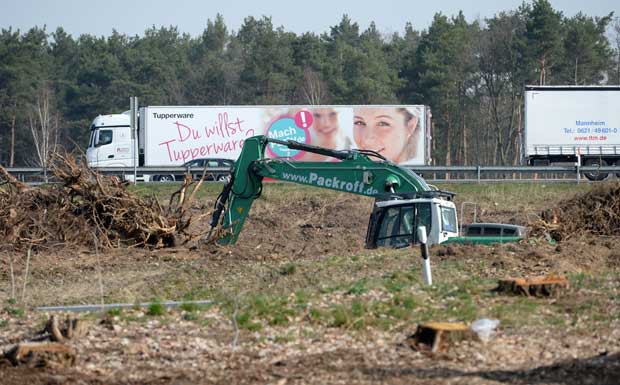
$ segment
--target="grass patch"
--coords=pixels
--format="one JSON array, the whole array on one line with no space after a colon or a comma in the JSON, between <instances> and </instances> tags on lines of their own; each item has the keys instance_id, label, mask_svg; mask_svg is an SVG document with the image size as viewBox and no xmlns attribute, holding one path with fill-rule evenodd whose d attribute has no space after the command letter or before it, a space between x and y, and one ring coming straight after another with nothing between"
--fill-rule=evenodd
<instances>
[{"instance_id":1,"label":"grass patch","mask_svg":"<svg viewBox=\"0 0 620 385\"><path fill-rule=\"evenodd\" d=\"M113 309L108 309L106 313L107 313L107 315L114 317L120 317L123 313L123 312L122 308L111 308Z\"/></svg>"},{"instance_id":2,"label":"grass patch","mask_svg":"<svg viewBox=\"0 0 620 385\"><path fill-rule=\"evenodd\" d=\"M540 307L537 299L528 297L506 297L507 301L503 303L494 304L489 311L489 317L499 319L503 327L517 327L525 325L532 325L536 320L536 316Z\"/></svg>"},{"instance_id":3,"label":"grass patch","mask_svg":"<svg viewBox=\"0 0 620 385\"><path fill-rule=\"evenodd\" d=\"M412 286L413 282L418 282L412 272L406 272L408 273L400 272L395 272L385 276L384 275L383 286L387 291L393 293L397 293L402 291L407 288Z\"/></svg>"},{"instance_id":4,"label":"grass patch","mask_svg":"<svg viewBox=\"0 0 620 385\"><path fill-rule=\"evenodd\" d=\"M284 276L291 275L295 274L297 268L296 264L292 263L287 263L280 267L279 272L279 274Z\"/></svg>"},{"instance_id":5,"label":"grass patch","mask_svg":"<svg viewBox=\"0 0 620 385\"><path fill-rule=\"evenodd\" d=\"M18 317L23 317L25 314L25 309L21 307L17 306L14 306L8 305L4 307L4 311L11 316Z\"/></svg>"},{"instance_id":6,"label":"grass patch","mask_svg":"<svg viewBox=\"0 0 620 385\"><path fill-rule=\"evenodd\" d=\"M251 331L258 331L262 329L262 323L253 321L250 313L245 312L237 315L235 318L237 324L240 329L245 329Z\"/></svg>"},{"instance_id":7,"label":"grass patch","mask_svg":"<svg viewBox=\"0 0 620 385\"><path fill-rule=\"evenodd\" d=\"M6 300L6 304L3 309L8 315L16 317L23 317L25 313L25 309L23 307L17 306L17 302L15 298L10 298Z\"/></svg>"},{"instance_id":8,"label":"grass patch","mask_svg":"<svg viewBox=\"0 0 620 385\"><path fill-rule=\"evenodd\" d=\"M161 303L157 302L152 302L148 307L146 313L146 315L151 316L161 316L165 314L166 313L166 309L165 308Z\"/></svg>"},{"instance_id":9,"label":"grass patch","mask_svg":"<svg viewBox=\"0 0 620 385\"><path fill-rule=\"evenodd\" d=\"M313 323L317 324L322 323L325 317L324 312L317 308L311 308L308 313L308 318L311 323Z\"/></svg>"},{"instance_id":10,"label":"grass patch","mask_svg":"<svg viewBox=\"0 0 620 385\"><path fill-rule=\"evenodd\" d=\"M191 313L187 313L183 314L183 319L187 321L194 321L198 320L198 315L197 313L189 312Z\"/></svg>"},{"instance_id":11,"label":"grass patch","mask_svg":"<svg viewBox=\"0 0 620 385\"><path fill-rule=\"evenodd\" d=\"M361 279L356 282L347 290L346 294L351 295L360 295L365 293L368 291L367 284L367 280L365 279Z\"/></svg>"},{"instance_id":12,"label":"grass patch","mask_svg":"<svg viewBox=\"0 0 620 385\"><path fill-rule=\"evenodd\" d=\"M349 312L347 310L344 305L335 305L330 311L331 323L330 321L329 326L334 327L343 327L349 324L350 320Z\"/></svg>"},{"instance_id":13,"label":"grass patch","mask_svg":"<svg viewBox=\"0 0 620 385\"><path fill-rule=\"evenodd\" d=\"M200 306L198 304L192 303L188 303L186 302L179 305L180 309L184 311L189 313L193 313L198 311L200 310Z\"/></svg>"}]
</instances>

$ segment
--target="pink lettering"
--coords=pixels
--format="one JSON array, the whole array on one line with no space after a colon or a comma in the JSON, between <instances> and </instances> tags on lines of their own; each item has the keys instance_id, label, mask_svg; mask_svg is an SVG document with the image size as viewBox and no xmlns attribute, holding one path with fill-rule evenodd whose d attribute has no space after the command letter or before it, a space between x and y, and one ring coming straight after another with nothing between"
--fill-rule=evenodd
<instances>
[{"instance_id":1,"label":"pink lettering","mask_svg":"<svg viewBox=\"0 0 620 385\"><path fill-rule=\"evenodd\" d=\"M230 134L228 130L228 114L226 111L225 113L221 114L223 113L218 114L218 123L221 133L222 137L224 137L224 128L226 131L226 136L230 138Z\"/></svg>"},{"instance_id":2,"label":"pink lettering","mask_svg":"<svg viewBox=\"0 0 620 385\"><path fill-rule=\"evenodd\" d=\"M204 131L206 138L214 136L218 136L222 138L228 138L244 131L241 123L245 122L237 117L234 121L229 121L229 116L227 112L218 114L217 120L212 127L205 127Z\"/></svg>"},{"instance_id":3,"label":"pink lettering","mask_svg":"<svg viewBox=\"0 0 620 385\"><path fill-rule=\"evenodd\" d=\"M237 117L236 121L234 121L228 124L227 126L231 131L231 135L235 135L238 132L243 132L243 128L241 127L241 123L244 122Z\"/></svg>"},{"instance_id":4,"label":"pink lettering","mask_svg":"<svg viewBox=\"0 0 620 385\"><path fill-rule=\"evenodd\" d=\"M215 126L211 128L205 127L205 134L206 138L208 138L219 133L217 131L217 126Z\"/></svg>"},{"instance_id":5,"label":"pink lettering","mask_svg":"<svg viewBox=\"0 0 620 385\"><path fill-rule=\"evenodd\" d=\"M224 153L229 153L233 154L242 148L244 140L238 140L232 139L227 141L218 143L212 143L205 145L181 149L176 150L172 148L167 144L171 161L186 161L197 158L199 155L202 156Z\"/></svg>"},{"instance_id":6,"label":"pink lettering","mask_svg":"<svg viewBox=\"0 0 620 385\"><path fill-rule=\"evenodd\" d=\"M190 127L178 122L173 123L177 126L177 131L179 136L179 140L180 142L184 142L190 138L190 137L195 140L201 138L200 133L196 130L191 129ZM185 132L182 132L182 128L183 130Z\"/></svg>"},{"instance_id":7,"label":"pink lettering","mask_svg":"<svg viewBox=\"0 0 620 385\"><path fill-rule=\"evenodd\" d=\"M182 161L184 162L188 160L189 159L190 151L189 149L184 149L186 150L182 150Z\"/></svg>"},{"instance_id":8,"label":"pink lettering","mask_svg":"<svg viewBox=\"0 0 620 385\"><path fill-rule=\"evenodd\" d=\"M166 147L169 158L170 161L174 160L173 159L171 151L170 144L171 143L176 141L175 139L171 139L171 140L165 142L159 143L159 146L165 145Z\"/></svg>"},{"instance_id":9,"label":"pink lettering","mask_svg":"<svg viewBox=\"0 0 620 385\"><path fill-rule=\"evenodd\" d=\"M224 153L234 153L243 147L244 139L229 139L223 142L200 145L196 144L192 145L193 140L199 140L203 136L198 132L183 124L176 122L178 138L172 139L159 143L159 146L165 147L170 162L185 162L189 160L210 155ZM204 132L206 138L214 136L225 138L228 136L242 133L245 138L250 137L255 135L255 128L244 130L242 126L243 121L238 118L229 124L227 112L218 115L218 120L212 128L205 127ZM183 143L188 147L178 149L174 149L172 144L176 142Z\"/></svg>"},{"instance_id":10,"label":"pink lettering","mask_svg":"<svg viewBox=\"0 0 620 385\"><path fill-rule=\"evenodd\" d=\"M177 126L178 137L180 142L184 142L185 141L190 137L191 133L191 128L181 123L177 122L173 123ZM182 129L184 129L184 133L183 134Z\"/></svg>"}]
</instances>

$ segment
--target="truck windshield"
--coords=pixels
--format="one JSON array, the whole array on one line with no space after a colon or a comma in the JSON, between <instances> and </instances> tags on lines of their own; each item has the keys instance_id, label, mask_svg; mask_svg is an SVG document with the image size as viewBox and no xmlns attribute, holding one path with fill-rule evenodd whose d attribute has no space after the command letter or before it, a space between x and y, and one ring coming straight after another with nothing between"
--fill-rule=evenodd
<instances>
[{"instance_id":1,"label":"truck windshield","mask_svg":"<svg viewBox=\"0 0 620 385\"><path fill-rule=\"evenodd\" d=\"M452 232L456 232L457 230L456 215L455 208L449 207L441 206L441 210L442 228L443 231Z\"/></svg>"},{"instance_id":2,"label":"truck windshield","mask_svg":"<svg viewBox=\"0 0 620 385\"><path fill-rule=\"evenodd\" d=\"M97 132L98 131L94 128L94 124L91 128L90 133L89 142L89 146L87 147L94 147L94 143Z\"/></svg>"}]
</instances>

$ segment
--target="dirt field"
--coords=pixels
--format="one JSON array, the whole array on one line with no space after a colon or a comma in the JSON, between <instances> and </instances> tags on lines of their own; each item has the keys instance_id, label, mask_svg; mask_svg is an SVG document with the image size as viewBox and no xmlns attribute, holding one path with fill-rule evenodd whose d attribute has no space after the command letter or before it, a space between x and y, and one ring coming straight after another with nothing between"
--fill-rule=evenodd
<instances>
[{"instance_id":1,"label":"dirt field","mask_svg":"<svg viewBox=\"0 0 620 385\"><path fill-rule=\"evenodd\" d=\"M122 248L103 250L58 245L40 249L28 259L26 252L2 249L0 296L3 300L0 316L0 345L5 351L13 344L34 337L51 315L34 310L34 306L91 303L105 303L213 299L215 305L199 307L187 304L171 311L158 306L96 314L78 314L91 325L87 336L65 342L76 351L75 365L31 368L0 361L2 384L144 384L243 383L254 384L616 384L620 383L620 235L599 235L576 231L558 242L541 234L517 244L489 246L438 246L430 249L435 285L427 288L422 281L419 250L364 250L364 237L372 200L286 185L269 187L256 204L236 246L226 248L204 245L200 242L162 249ZM592 186L561 186L525 185L462 186L443 186L458 193L456 202L478 202L477 220L539 224L540 214L550 206L569 211L562 203ZM482 318L499 319L499 328L490 341L464 340L437 354L413 349L410 338L419 323L431 321L470 322ZM572 287L558 297L532 298L498 294L492 290L501 278L545 275L566 274ZM211 207L215 189L200 197L193 210L198 214ZM192 224L198 229L207 225L208 217ZM474 218L471 210L463 211L466 222Z\"/></svg>"}]
</instances>

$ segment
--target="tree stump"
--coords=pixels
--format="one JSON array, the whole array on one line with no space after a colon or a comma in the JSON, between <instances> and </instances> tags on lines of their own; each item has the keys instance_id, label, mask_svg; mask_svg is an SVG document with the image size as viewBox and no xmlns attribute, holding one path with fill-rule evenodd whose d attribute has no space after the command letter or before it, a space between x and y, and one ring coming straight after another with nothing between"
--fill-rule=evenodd
<instances>
[{"instance_id":1,"label":"tree stump","mask_svg":"<svg viewBox=\"0 0 620 385\"><path fill-rule=\"evenodd\" d=\"M54 316L52 315L48 321L44 329L40 334L48 333L52 341L61 342L66 339L75 339L83 337L87 334L90 323L84 320L67 318L64 322L60 321Z\"/></svg>"},{"instance_id":2,"label":"tree stump","mask_svg":"<svg viewBox=\"0 0 620 385\"><path fill-rule=\"evenodd\" d=\"M406 339L409 345L416 350L429 351L434 353L447 351L454 343L465 340L471 340L477 338L476 334L464 323L433 322L418 325L416 333Z\"/></svg>"},{"instance_id":3,"label":"tree stump","mask_svg":"<svg viewBox=\"0 0 620 385\"><path fill-rule=\"evenodd\" d=\"M74 366L76 359L76 353L74 349L66 345L58 343L34 343L21 343L15 346L3 355L15 366L24 365L31 367L65 367Z\"/></svg>"},{"instance_id":4,"label":"tree stump","mask_svg":"<svg viewBox=\"0 0 620 385\"><path fill-rule=\"evenodd\" d=\"M521 278L512 278L500 280L498 282L498 287L494 291L519 295L538 297L559 296L567 291L569 287L569 281L563 276L557 276L551 275L550 276Z\"/></svg>"}]
</instances>

